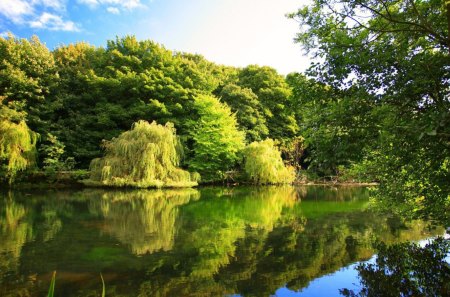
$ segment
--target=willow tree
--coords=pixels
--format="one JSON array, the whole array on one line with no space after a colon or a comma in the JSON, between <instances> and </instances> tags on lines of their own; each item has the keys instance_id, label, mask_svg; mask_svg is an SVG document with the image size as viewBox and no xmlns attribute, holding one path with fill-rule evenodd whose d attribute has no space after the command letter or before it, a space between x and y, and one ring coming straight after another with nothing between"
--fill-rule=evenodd
<instances>
[{"instance_id":1,"label":"willow tree","mask_svg":"<svg viewBox=\"0 0 450 297\"><path fill-rule=\"evenodd\" d=\"M96 185L115 186L119 187L128 186L143 188L154 187L189 187L197 185L196 179L196 174L192 174L177 167L179 163L182 149L176 136L173 124L168 123L164 126L160 125L155 122L150 123L141 120L133 124L132 129L123 133L110 141L105 141L103 145L105 150L105 157L93 159L90 166L91 174L90 179L85 182L88 185Z\"/></svg>"},{"instance_id":2,"label":"willow tree","mask_svg":"<svg viewBox=\"0 0 450 297\"><path fill-rule=\"evenodd\" d=\"M290 183L294 181L295 177L295 170L291 167L286 167L283 162L280 151L276 148L272 139L267 139L260 142L253 142L244 149L244 171L248 178L252 181L259 184L275 184Z\"/></svg>"},{"instance_id":3,"label":"willow tree","mask_svg":"<svg viewBox=\"0 0 450 297\"><path fill-rule=\"evenodd\" d=\"M36 145L38 134L30 130L26 123L22 120L17 123L0 117L0 180L7 180L11 183L14 179L17 173L35 165L36 155ZM0 108L0 112L4 111L5 109Z\"/></svg>"}]
</instances>

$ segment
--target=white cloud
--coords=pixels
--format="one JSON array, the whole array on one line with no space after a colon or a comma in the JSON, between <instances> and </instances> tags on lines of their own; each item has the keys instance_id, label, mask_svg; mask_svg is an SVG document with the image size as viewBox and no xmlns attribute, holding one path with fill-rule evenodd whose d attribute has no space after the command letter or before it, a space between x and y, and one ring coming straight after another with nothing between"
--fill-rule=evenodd
<instances>
[{"instance_id":1,"label":"white cloud","mask_svg":"<svg viewBox=\"0 0 450 297\"><path fill-rule=\"evenodd\" d=\"M30 26L32 28L53 30L54 31L80 31L80 30L75 23L69 20L64 20L60 13L66 10L66 5L65 7L66 0L0 0L0 14L4 15L8 20L15 24L26 25Z\"/></svg>"},{"instance_id":2,"label":"white cloud","mask_svg":"<svg viewBox=\"0 0 450 297\"><path fill-rule=\"evenodd\" d=\"M102 5L107 6L109 7L107 9L110 13L109 8L115 8L114 11L120 11L120 8L124 9L131 10L141 7L145 7L145 5L141 3L141 0L78 0L78 3L87 5L88 6L92 9Z\"/></svg>"},{"instance_id":3,"label":"white cloud","mask_svg":"<svg viewBox=\"0 0 450 297\"><path fill-rule=\"evenodd\" d=\"M114 14L119 14L120 12L120 10L116 7L107 7L107 8L106 10L111 13Z\"/></svg>"},{"instance_id":4,"label":"white cloud","mask_svg":"<svg viewBox=\"0 0 450 297\"><path fill-rule=\"evenodd\" d=\"M34 10L33 6L28 3L27 1L19 0L1 0L0 3L0 14L4 14L3 15L14 23L23 23L24 19L25 16L33 14Z\"/></svg>"},{"instance_id":5,"label":"white cloud","mask_svg":"<svg viewBox=\"0 0 450 297\"><path fill-rule=\"evenodd\" d=\"M80 30L73 21L64 21L60 16L56 15L46 12L44 12L40 17L33 21L29 22L30 27L35 28L43 29L47 29L55 31L80 31Z\"/></svg>"}]
</instances>

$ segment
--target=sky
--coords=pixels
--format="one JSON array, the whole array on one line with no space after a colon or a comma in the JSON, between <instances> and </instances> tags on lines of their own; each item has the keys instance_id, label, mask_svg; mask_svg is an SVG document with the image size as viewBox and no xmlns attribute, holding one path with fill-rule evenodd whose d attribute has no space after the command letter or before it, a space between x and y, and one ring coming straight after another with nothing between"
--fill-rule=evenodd
<instances>
[{"instance_id":1,"label":"sky","mask_svg":"<svg viewBox=\"0 0 450 297\"><path fill-rule=\"evenodd\" d=\"M0 0L0 36L7 36L7 31L20 38L28 38L36 34L51 50L59 46L82 41L98 46L106 47L106 41L118 36L135 35L139 40L150 39L164 45L167 49L200 54L211 61L229 66L244 67L251 64L266 65L276 69L282 74L305 71L311 61L304 54L300 45L293 42L300 25L296 21L285 17L286 13L294 12L305 4L305 0Z\"/></svg>"}]
</instances>

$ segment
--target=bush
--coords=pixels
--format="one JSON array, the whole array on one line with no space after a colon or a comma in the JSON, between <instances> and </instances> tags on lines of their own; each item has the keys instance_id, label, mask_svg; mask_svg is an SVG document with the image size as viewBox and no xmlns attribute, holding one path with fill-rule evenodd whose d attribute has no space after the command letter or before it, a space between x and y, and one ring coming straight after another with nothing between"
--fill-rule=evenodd
<instances>
[{"instance_id":1,"label":"bush","mask_svg":"<svg viewBox=\"0 0 450 297\"><path fill-rule=\"evenodd\" d=\"M283 162L280 151L276 148L272 139L267 139L260 142L253 142L244 149L244 170L248 179L257 184L273 184L292 183L295 179L295 171L293 167L286 167Z\"/></svg>"}]
</instances>

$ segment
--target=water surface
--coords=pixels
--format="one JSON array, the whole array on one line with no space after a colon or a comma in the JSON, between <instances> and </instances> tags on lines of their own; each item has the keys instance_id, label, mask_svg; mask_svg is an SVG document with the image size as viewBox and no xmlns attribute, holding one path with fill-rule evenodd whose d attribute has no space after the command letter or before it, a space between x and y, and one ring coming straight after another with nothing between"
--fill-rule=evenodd
<instances>
[{"instance_id":1,"label":"water surface","mask_svg":"<svg viewBox=\"0 0 450 297\"><path fill-rule=\"evenodd\" d=\"M102 287L100 273L104 276L108 296L339 296L339 288L357 289L355 263L370 259L374 253L372 243L376 240L392 243L425 239L444 232L440 228L432 228L424 221L405 222L394 215L375 213L369 209L368 190L363 188L284 187L236 188L210 187L210 188L174 190L106 190L92 189L76 191L48 191L40 192L14 191L0 194L0 296L46 296L52 273L56 271L56 296L100 296Z\"/></svg>"}]
</instances>

